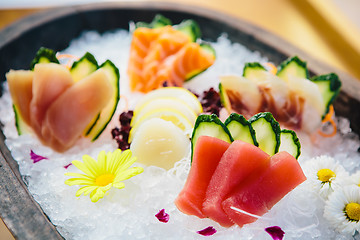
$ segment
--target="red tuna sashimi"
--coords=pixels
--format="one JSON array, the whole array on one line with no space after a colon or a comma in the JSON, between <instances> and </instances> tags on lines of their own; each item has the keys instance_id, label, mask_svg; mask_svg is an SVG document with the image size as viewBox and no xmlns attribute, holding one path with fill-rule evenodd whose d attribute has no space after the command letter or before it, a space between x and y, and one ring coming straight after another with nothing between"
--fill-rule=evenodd
<instances>
[{"instance_id":1,"label":"red tuna sashimi","mask_svg":"<svg viewBox=\"0 0 360 240\"><path fill-rule=\"evenodd\" d=\"M38 135L41 135L41 127L43 123L46 113L50 105L67 89L73 84L73 80L71 75L68 69L60 64L52 63L40 63L35 65L34 72L34 76L32 86L32 99L30 105L30 119L32 127Z\"/></svg>"},{"instance_id":2,"label":"red tuna sashimi","mask_svg":"<svg viewBox=\"0 0 360 240\"><path fill-rule=\"evenodd\" d=\"M297 160L287 152L280 152L270 157L270 166L259 179L254 179L251 181L246 181L240 184L229 196L222 204L224 210L231 220L241 227L245 224L253 222L258 219L232 209L231 207L234 207L255 215L261 216L269 210L289 192L306 180L306 178Z\"/></svg>"},{"instance_id":3,"label":"red tuna sashimi","mask_svg":"<svg viewBox=\"0 0 360 240\"><path fill-rule=\"evenodd\" d=\"M50 146L57 151L63 151L72 146L82 133L85 128L91 121L106 105L110 99L113 93L113 89L107 77L105 70L100 69L74 84L55 100L48 110L42 128L42 139L45 144Z\"/></svg>"},{"instance_id":4,"label":"red tuna sashimi","mask_svg":"<svg viewBox=\"0 0 360 240\"><path fill-rule=\"evenodd\" d=\"M194 152L192 165L186 182L182 190L175 201L175 203L178 209L186 214L193 215L203 218L205 217L202 212L202 205L204 201L205 197L206 190L208 186L210 180L222 156L230 144L217 138L208 136L200 136L197 141Z\"/></svg>"},{"instance_id":5,"label":"red tuna sashimi","mask_svg":"<svg viewBox=\"0 0 360 240\"><path fill-rule=\"evenodd\" d=\"M251 144L237 140L231 144L222 157L212 177L206 192L206 197L203 206L203 214L219 223L225 227L229 227L234 224L223 210L221 205L223 201L235 187L246 179L251 179L259 177L269 165L269 160L270 156L259 148Z\"/></svg>"}]
</instances>

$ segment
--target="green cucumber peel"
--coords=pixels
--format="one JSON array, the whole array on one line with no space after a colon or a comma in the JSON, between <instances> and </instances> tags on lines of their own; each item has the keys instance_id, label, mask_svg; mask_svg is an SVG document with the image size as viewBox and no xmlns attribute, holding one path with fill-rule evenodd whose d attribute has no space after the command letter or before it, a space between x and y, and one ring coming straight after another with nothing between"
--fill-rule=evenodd
<instances>
[{"instance_id":1,"label":"green cucumber peel","mask_svg":"<svg viewBox=\"0 0 360 240\"><path fill-rule=\"evenodd\" d=\"M279 123L278 123L270 112L262 112L255 115L248 120L254 129L257 142L259 143L259 148L266 152L270 155L273 155L277 153L279 149L280 145L280 133L281 131ZM262 130L259 129L265 125L266 124L271 127L270 131L264 131L267 129L260 129ZM273 146L270 146L271 142Z\"/></svg>"},{"instance_id":2,"label":"green cucumber peel","mask_svg":"<svg viewBox=\"0 0 360 240\"><path fill-rule=\"evenodd\" d=\"M282 78L284 73L285 75L289 68L293 68L295 67L297 69L295 74L298 77L309 79L310 78L309 73L306 62L301 60L298 56L294 56L290 58L289 58L281 63L278 68L277 74L276 75Z\"/></svg>"},{"instance_id":3,"label":"green cucumber peel","mask_svg":"<svg viewBox=\"0 0 360 240\"><path fill-rule=\"evenodd\" d=\"M50 63L50 62L59 64L59 62L57 58L56 57L56 52L53 50L48 48L42 47L36 52L35 57L31 62L30 65L30 70L34 70L35 65L38 63Z\"/></svg>"},{"instance_id":4,"label":"green cucumber peel","mask_svg":"<svg viewBox=\"0 0 360 240\"><path fill-rule=\"evenodd\" d=\"M235 113L233 113L225 120L224 124L228 129L232 136L234 140L242 140L246 142L250 143L258 147L259 145L256 139L255 132L255 131L252 126L249 122L243 115ZM237 129L235 130L242 130L242 134L248 134L248 136L237 136L236 138L234 132L231 131L231 125L233 124L240 124L236 127ZM249 137L250 138L252 139L250 141ZM238 128L240 127L241 129Z\"/></svg>"}]
</instances>

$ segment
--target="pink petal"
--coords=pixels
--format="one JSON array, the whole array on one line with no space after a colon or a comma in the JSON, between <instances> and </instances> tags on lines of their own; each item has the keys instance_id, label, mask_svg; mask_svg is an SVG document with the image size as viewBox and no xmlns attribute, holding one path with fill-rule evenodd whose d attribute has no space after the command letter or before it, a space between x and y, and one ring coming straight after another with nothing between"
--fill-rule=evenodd
<instances>
[{"instance_id":1,"label":"pink petal","mask_svg":"<svg viewBox=\"0 0 360 240\"><path fill-rule=\"evenodd\" d=\"M32 151L34 150L31 150L30 155L31 160L33 160L33 163L36 163L42 160L47 159L49 158L45 157L44 157L37 154Z\"/></svg>"},{"instance_id":2,"label":"pink petal","mask_svg":"<svg viewBox=\"0 0 360 240\"><path fill-rule=\"evenodd\" d=\"M68 164L63 167L66 169L73 164L71 163Z\"/></svg>"},{"instance_id":3,"label":"pink petal","mask_svg":"<svg viewBox=\"0 0 360 240\"><path fill-rule=\"evenodd\" d=\"M167 223L169 220L169 213L168 215L165 211L165 209L162 209L154 216L161 222Z\"/></svg>"},{"instance_id":4,"label":"pink petal","mask_svg":"<svg viewBox=\"0 0 360 240\"><path fill-rule=\"evenodd\" d=\"M211 226L208 227L202 230L198 231L197 232L197 233L202 235L205 236L210 236L216 233L217 232L216 229Z\"/></svg>"},{"instance_id":5,"label":"pink petal","mask_svg":"<svg viewBox=\"0 0 360 240\"><path fill-rule=\"evenodd\" d=\"M285 232L279 227L277 226L273 226L271 227L265 228L265 231L275 240L282 240L284 236Z\"/></svg>"}]
</instances>

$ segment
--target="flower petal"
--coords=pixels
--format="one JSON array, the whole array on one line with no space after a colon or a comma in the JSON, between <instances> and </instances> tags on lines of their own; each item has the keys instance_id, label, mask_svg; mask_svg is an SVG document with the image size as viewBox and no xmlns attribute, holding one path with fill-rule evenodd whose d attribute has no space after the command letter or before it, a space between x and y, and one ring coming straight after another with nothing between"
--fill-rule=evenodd
<instances>
[{"instance_id":1,"label":"flower petal","mask_svg":"<svg viewBox=\"0 0 360 240\"><path fill-rule=\"evenodd\" d=\"M83 160L84 164L93 174L95 176L99 175L99 173L97 163L91 156L87 155L83 155Z\"/></svg>"},{"instance_id":2,"label":"flower petal","mask_svg":"<svg viewBox=\"0 0 360 240\"><path fill-rule=\"evenodd\" d=\"M99 174L103 174L107 171L106 168L107 157L105 151L101 151L98 155L97 163L98 167L98 171L97 171Z\"/></svg>"},{"instance_id":3,"label":"flower petal","mask_svg":"<svg viewBox=\"0 0 360 240\"><path fill-rule=\"evenodd\" d=\"M79 173L75 173L69 172L70 173L66 173L63 175L69 176L81 178L87 179L89 180L93 180L94 182L95 178L94 178L84 174Z\"/></svg>"},{"instance_id":4,"label":"flower petal","mask_svg":"<svg viewBox=\"0 0 360 240\"><path fill-rule=\"evenodd\" d=\"M217 232L216 229L211 226L208 227L204 229L196 232L199 234L205 236L210 236L216 233Z\"/></svg>"},{"instance_id":5,"label":"flower petal","mask_svg":"<svg viewBox=\"0 0 360 240\"><path fill-rule=\"evenodd\" d=\"M125 187L125 184L122 182L114 182L113 184L113 188L114 187L118 189L121 189Z\"/></svg>"},{"instance_id":6,"label":"flower petal","mask_svg":"<svg viewBox=\"0 0 360 240\"><path fill-rule=\"evenodd\" d=\"M72 164L78 168L80 170L86 174L90 177L94 178L97 176L93 174L92 171L91 171L87 168L83 162L77 160L73 160L75 161L72 161Z\"/></svg>"},{"instance_id":7,"label":"flower petal","mask_svg":"<svg viewBox=\"0 0 360 240\"><path fill-rule=\"evenodd\" d=\"M81 178L70 178L65 181L65 184L70 186L77 185L93 185L94 183L93 181Z\"/></svg>"},{"instance_id":8,"label":"flower petal","mask_svg":"<svg viewBox=\"0 0 360 240\"><path fill-rule=\"evenodd\" d=\"M169 220L169 213L168 215L165 211L165 209L162 209L154 216L161 222L167 223Z\"/></svg>"},{"instance_id":9,"label":"flower petal","mask_svg":"<svg viewBox=\"0 0 360 240\"><path fill-rule=\"evenodd\" d=\"M97 201L105 196L105 192L104 192L99 188L97 189L96 190L96 191L91 192L90 197L91 201L93 202L97 202Z\"/></svg>"},{"instance_id":10,"label":"flower petal","mask_svg":"<svg viewBox=\"0 0 360 240\"><path fill-rule=\"evenodd\" d=\"M143 172L145 170L141 167L134 167L130 169L128 169L116 175L114 181L121 181L126 180L130 178Z\"/></svg>"},{"instance_id":11,"label":"flower petal","mask_svg":"<svg viewBox=\"0 0 360 240\"><path fill-rule=\"evenodd\" d=\"M87 195L96 189L98 187L96 186L85 186L81 188L76 192L76 197L78 197L82 194L84 194L85 197Z\"/></svg>"},{"instance_id":12,"label":"flower petal","mask_svg":"<svg viewBox=\"0 0 360 240\"><path fill-rule=\"evenodd\" d=\"M33 152L33 150L30 151L30 157L32 161L33 159L33 163L36 163L42 160L47 159L48 159L48 158L37 154Z\"/></svg>"},{"instance_id":13,"label":"flower petal","mask_svg":"<svg viewBox=\"0 0 360 240\"><path fill-rule=\"evenodd\" d=\"M275 240L282 240L284 236L285 232L278 226L271 226L273 227L269 227L265 228L265 231Z\"/></svg>"}]
</instances>

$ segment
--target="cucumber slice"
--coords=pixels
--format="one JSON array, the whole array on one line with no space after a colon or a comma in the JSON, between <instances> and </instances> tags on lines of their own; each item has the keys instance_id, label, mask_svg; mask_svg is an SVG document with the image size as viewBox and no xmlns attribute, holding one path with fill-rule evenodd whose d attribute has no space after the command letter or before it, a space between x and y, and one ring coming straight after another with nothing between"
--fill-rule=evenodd
<instances>
[{"instance_id":1,"label":"cucumber slice","mask_svg":"<svg viewBox=\"0 0 360 240\"><path fill-rule=\"evenodd\" d=\"M31 128L27 125L21 116L19 111L17 107L13 104L13 109L15 117L15 125L19 136L25 134L29 133L31 132Z\"/></svg>"},{"instance_id":2,"label":"cucumber slice","mask_svg":"<svg viewBox=\"0 0 360 240\"><path fill-rule=\"evenodd\" d=\"M202 49L207 52L214 56L215 59L216 57L215 49L208 43L203 43L205 42L201 43L200 44L201 49ZM203 69L201 70L196 70L186 75L186 80L184 81L188 81L192 79L206 70L208 69Z\"/></svg>"},{"instance_id":3,"label":"cucumber slice","mask_svg":"<svg viewBox=\"0 0 360 240\"><path fill-rule=\"evenodd\" d=\"M191 159L192 159L194 147L198 138L203 135L215 137L230 143L234 140L233 139L229 131L227 128L215 114L211 114L213 115L199 115L195 123L194 128L192 135L191 142L191 150L192 148Z\"/></svg>"},{"instance_id":4,"label":"cucumber slice","mask_svg":"<svg viewBox=\"0 0 360 240\"><path fill-rule=\"evenodd\" d=\"M297 159L300 156L301 152L301 145L299 140L295 132L291 130L286 129L282 129L284 130L281 130L280 139L280 143L279 152L282 151L286 151Z\"/></svg>"},{"instance_id":5,"label":"cucumber slice","mask_svg":"<svg viewBox=\"0 0 360 240\"><path fill-rule=\"evenodd\" d=\"M151 28L158 28L163 27L168 25L172 25L172 24L171 20L160 14L156 14L154 18L151 23L142 22L138 22L135 24L136 28L142 27Z\"/></svg>"},{"instance_id":6,"label":"cucumber slice","mask_svg":"<svg viewBox=\"0 0 360 240\"><path fill-rule=\"evenodd\" d=\"M226 91L226 89L220 81L219 86L219 91L220 99L221 103L229 113L232 111L232 108L230 100L228 95Z\"/></svg>"},{"instance_id":7,"label":"cucumber slice","mask_svg":"<svg viewBox=\"0 0 360 240\"><path fill-rule=\"evenodd\" d=\"M178 30L189 36L192 42L196 42L197 39L201 37L201 31L199 25L194 20L190 19L182 21L179 25L174 25L173 27L177 30Z\"/></svg>"},{"instance_id":8,"label":"cucumber slice","mask_svg":"<svg viewBox=\"0 0 360 240\"><path fill-rule=\"evenodd\" d=\"M301 78L309 79L309 73L307 67L307 63L301 60L296 56L293 57L288 59L281 63L279 67L277 72L277 76L278 76L286 81L288 81L288 75L292 75Z\"/></svg>"},{"instance_id":9,"label":"cucumber slice","mask_svg":"<svg viewBox=\"0 0 360 240\"><path fill-rule=\"evenodd\" d=\"M83 57L81 57L78 61L74 62L70 70L70 72L75 82L76 82L82 79L98 69L98 64L95 58L91 53L87 52L86 52Z\"/></svg>"},{"instance_id":10,"label":"cucumber slice","mask_svg":"<svg viewBox=\"0 0 360 240\"><path fill-rule=\"evenodd\" d=\"M311 80L312 81L318 86L324 101L324 103L326 107L325 114L324 112L323 118L329 111L329 107L333 102L339 93L341 88L341 82L336 74L332 73L324 75L322 75L313 77Z\"/></svg>"},{"instance_id":11,"label":"cucumber slice","mask_svg":"<svg viewBox=\"0 0 360 240\"><path fill-rule=\"evenodd\" d=\"M269 112L263 112L255 115L248 120L251 125L255 131L255 136L260 148L261 149L270 155L273 155L278 152L280 144L280 133L281 131L279 123L274 119L273 115Z\"/></svg>"},{"instance_id":12,"label":"cucumber slice","mask_svg":"<svg viewBox=\"0 0 360 240\"><path fill-rule=\"evenodd\" d=\"M108 76L110 82L113 87L114 91L113 95L110 101L102 110L94 121L94 123L88 130L86 134L93 142L99 137L106 127L112 118L116 110L119 99L120 98L119 83L120 76L118 68L109 60L107 60L99 67L105 70Z\"/></svg>"},{"instance_id":13,"label":"cucumber slice","mask_svg":"<svg viewBox=\"0 0 360 240\"><path fill-rule=\"evenodd\" d=\"M35 65L38 63L49 63L51 62L60 64L57 58L56 57L56 53L51 49L41 47L37 52L34 59L32 61L30 65L30 70L33 70Z\"/></svg>"},{"instance_id":14,"label":"cucumber slice","mask_svg":"<svg viewBox=\"0 0 360 240\"><path fill-rule=\"evenodd\" d=\"M267 71L260 63L256 62L249 62L251 63L246 63L243 69L243 77L244 77L255 82L259 82L260 80L264 78Z\"/></svg>"},{"instance_id":15,"label":"cucumber slice","mask_svg":"<svg viewBox=\"0 0 360 240\"><path fill-rule=\"evenodd\" d=\"M224 124L228 129L231 134L232 138L235 140L240 140L254 145L257 146L259 145L257 141L255 136L255 132L252 126L246 119L244 116L236 113L232 113L226 120Z\"/></svg>"}]
</instances>

